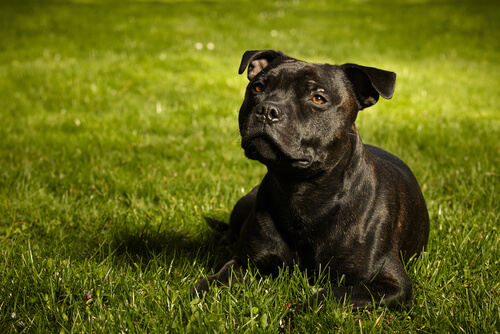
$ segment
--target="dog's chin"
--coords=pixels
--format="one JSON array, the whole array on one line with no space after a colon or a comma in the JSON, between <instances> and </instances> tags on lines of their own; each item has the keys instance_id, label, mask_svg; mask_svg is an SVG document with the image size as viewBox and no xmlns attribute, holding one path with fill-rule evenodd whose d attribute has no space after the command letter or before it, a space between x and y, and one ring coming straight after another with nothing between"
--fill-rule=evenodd
<instances>
[{"instance_id":1,"label":"dog's chin","mask_svg":"<svg viewBox=\"0 0 500 334\"><path fill-rule=\"evenodd\" d=\"M271 140L261 136L259 136L243 142L243 147L245 151L245 154L249 159L256 160L271 168L288 169L307 169L311 164L312 159L304 157L305 158L296 158L289 154L284 153L282 149Z\"/></svg>"}]
</instances>

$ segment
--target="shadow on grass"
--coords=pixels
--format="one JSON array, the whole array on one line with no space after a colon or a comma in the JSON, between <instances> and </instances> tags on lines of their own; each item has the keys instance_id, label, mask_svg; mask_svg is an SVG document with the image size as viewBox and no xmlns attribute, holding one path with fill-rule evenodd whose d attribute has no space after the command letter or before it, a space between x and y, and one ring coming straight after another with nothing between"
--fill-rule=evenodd
<instances>
[{"instance_id":1,"label":"shadow on grass","mask_svg":"<svg viewBox=\"0 0 500 334\"><path fill-rule=\"evenodd\" d=\"M173 258L181 258L183 263L187 263L200 262L210 268L217 268L221 266L231 257L233 249L231 245L222 244L220 241L222 234L208 229L203 229L203 234L193 235L173 230L161 230L155 231L144 226L142 229L136 229L132 230L125 228L116 232L112 244L111 251L116 255L137 264L147 265L150 261L154 261L163 259L169 261Z\"/></svg>"}]
</instances>

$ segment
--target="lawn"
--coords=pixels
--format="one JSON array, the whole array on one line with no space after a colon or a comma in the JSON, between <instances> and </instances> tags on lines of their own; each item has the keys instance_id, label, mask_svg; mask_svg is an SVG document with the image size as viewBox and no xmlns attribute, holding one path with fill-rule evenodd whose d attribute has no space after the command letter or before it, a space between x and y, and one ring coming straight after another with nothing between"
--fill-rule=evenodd
<instances>
[{"instance_id":1,"label":"lawn","mask_svg":"<svg viewBox=\"0 0 500 334\"><path fill-rule=\"evenodd\" d=\"M275 277L260 278L253 270L241 284L214 289L203 299L189 299L189 288L200 278L215 272L231 255L231 247L218 245L218 234L207 228L203 216L227 220L234 203L261 180L266 168L245 158L239 143L237 117L247 79L236 74L244 50L274 48L306 61L337 63L351 62L393 71L398 75L395 96L359 113L357 124L363 140L397 154L412 168L424 192L431 219L431 232L427 252L407 269L414 283L415 304L399 312L383 308L355 313L335 300L295 319L291 332L376 332L496 333L500 331L500 186L500 116L497 100L500 94L500 4L493 1L444 0L348 1L131 1L57 0L23 1L5 0L0 2L0 333L49 332L107 333L124 332L178 333L221 332L276 332L279 320L289 307L328 284L325 276L312 286L304 275L294 268Z\"/></svg>"}]
</instances>

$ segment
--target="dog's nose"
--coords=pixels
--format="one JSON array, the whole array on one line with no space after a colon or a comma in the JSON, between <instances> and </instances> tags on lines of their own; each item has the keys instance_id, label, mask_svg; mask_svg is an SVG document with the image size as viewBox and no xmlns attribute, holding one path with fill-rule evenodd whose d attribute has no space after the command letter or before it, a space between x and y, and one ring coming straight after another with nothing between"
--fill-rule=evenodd
<instances>
[{"instance_id":1,"label":"dog's nose","mask_svg":"<svg viewBox=\"0 0 500 334\"><path fill-rule=\"evenodd\" d=\"M256 114L258 118L261 122L269 123L273 123L277 122L281 119L283 114L279 107L273 104L266 104L257 109Z\"/></svg>"}]
</instances>

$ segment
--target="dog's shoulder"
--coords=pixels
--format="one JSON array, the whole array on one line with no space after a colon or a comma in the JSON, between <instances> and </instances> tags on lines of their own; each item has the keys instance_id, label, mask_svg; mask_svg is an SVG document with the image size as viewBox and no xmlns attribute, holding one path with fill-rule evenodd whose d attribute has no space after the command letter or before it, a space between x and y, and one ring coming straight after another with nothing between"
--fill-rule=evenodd
<instances>
[{"instance_id":1,"label":"dog's shoulder","mask_svg":"<svg viewBox=\"0 0 500 334\"><path fill-rule=\"evenodd\" d=\"M383 179L385 175L386 177L394 178L389 175L399 174L398 176L402 177L411 183L417 182L413 173L403 160L396 156L378 147L370 145L365 145L365 146L372 157L375 165L378 170L379 174Z\"/></svg>"}]
</instances>

